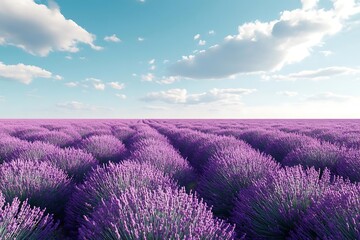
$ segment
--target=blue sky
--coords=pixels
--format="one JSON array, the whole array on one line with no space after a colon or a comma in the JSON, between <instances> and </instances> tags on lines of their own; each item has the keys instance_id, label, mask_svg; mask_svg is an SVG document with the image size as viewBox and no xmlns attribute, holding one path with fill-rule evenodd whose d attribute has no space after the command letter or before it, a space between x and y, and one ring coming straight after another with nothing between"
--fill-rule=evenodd
<instances>
[{"instance_id":1,"label":"blue sky","mask_svg":"<svg viewBox=\"0 0 360 240\"><path fill-rule=\"evenodd\" d=\"M0 0L0 118L360 118L360 43L360 2L353 0L286 0L269 1L265 0L248 1L228 0L174 0L170 1L150 0L95 1L65 0L54 1L40 0Z\"/></svg>"}]
</instances>

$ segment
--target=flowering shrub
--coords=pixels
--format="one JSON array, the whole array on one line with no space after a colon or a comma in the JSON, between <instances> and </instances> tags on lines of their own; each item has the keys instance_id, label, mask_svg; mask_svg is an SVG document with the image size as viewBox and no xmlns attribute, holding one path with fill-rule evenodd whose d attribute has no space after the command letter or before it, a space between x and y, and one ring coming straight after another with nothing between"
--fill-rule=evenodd
<instances>
[{"instance_id":1,"label":"flowering shrub","mask_svg":"<svg viewBox=\"0 0 360 240\"><path fill-rule=\"evenodd\" d=\"M142 164L126 161L122 162L124 163L118 164L110 163L102 167L98 167L91 172L83 184L75 187L75 191L70 199L66 212L66 223L68 228L73 231L77 228L78 224L82 219L84 215L87 215L92 212L97 205L101 202L101 199L106 199L110 198L112 194L119 195L126 189L130 187L140 188L157 189L159 186L176 188L176 184L169 178L149 164Z\"/></svg>"},{"instance_id":2,"label":"flowering shrub","mask_svg":"<svg viewBox=\"0 0 360 240\"><path fill-rule=\"evenodd\" d=\"M68 195L71 190L70 180L63 171L47 163L43 162L33 161L19 159L0 165L0 190L3 194L6 200L9 201L16 197L23 201L27 198L30 205L45 208L48 212L61 215L65 205Z\"/></svg>"},{"instance_id":3,"label":"flowering shrub","mask_svg":"<svg viewBox=\"0 0 360 240\"><path fill-rule=\"evenodd\" d=\"M305 167L314 167L317 169L323 170L326 168L330 169L332 172L336 173L336 166L340 159L342 154L340 148L334 145L324 142L323 143L319 143L304 145L296 149L288 154L283 161L282 164L289 166L301 165Z\"/></svg>"},{"instance_id":4,"label":"flowering shrub","mask_svg":"<svg viewBox=\"0 0 360 240\"><path fill-rule=\"evenodd\" d=\"M151 144L141 145L139 143L144 141L147 143L151 143L147 140L144 139L137 143L137 150L131 152L129 159L131 161L150 164L161 171L177 180L179 184L185 186L189 184L194 181L195 177L192 169L185 160L181 157L177 151L176 151L169 145L160 141L155 142L155 141Z\"/></svg>"},{"instance_id":5,"label":"flowering shrub","mask_svg":"<svg viewBox=\"0 0 360 240\"><path fill-rule=\"evenodd\" d=\"M286 167L286 168L276 172L271 176L266 179L263 179L256 182L249 188L240 190L238 195L233 214L233 221L235 222L239 232L246 233L249 238L256 239L286 239L294 229L296 225L304 216L311 203L320 197L330 185L330 174L327 169L320 180L320 173L313 168L305 170L298 166L292 168Z\"/></svg>"},{"instance_id":6,"label":"flowering shrub","mask_svg":"<svg viewBox=\"0 0 360 240\"><path fill-rule=\"evenodd\" d=\"M10 203L5 204L5 200L0 191L0 239L4 240L25 239L59 239L57 232L58 223L55 223L51 215L45 215L44 211L37 207L31 208L27 201L21 202L16 198Z\"/></svg>"},{"instance_id":7,"label":"flowering shrub","mask_svg":"<svg viewBox=\"0 0 360 240\"><path fill-rule=\"evenodd\" d=\"M274 157L277 161L282 162L282 161L289 153L297 148L308 145L310 145L318 143L315 139L305 136L302 135L285 133L273 132L273 135L269 139L266 145L266 147L264 151Z\"/></svg>"},{"instance_id":8,"label":"flowering shrub","mask_svg":"<svg viewBox=\"0 0 360 240\"><path fill-rule=\"evenodd\" d=\"M198 185L198 192L209 204L213 206L213 212L218 215L225 216L229 216L234 205L234 201L239 191L252 185L257 180L271 175L280 168L279 166L270 156L264 155L257 151L248 147L239 147L235 149L229 148L218 152L211 157L208 164L200 178Z\"/></svg>"},{"instance_id":9,"label":"flowering shrub","mask_svg":"<svg viewBox=\"0 0 360 240\"><path fill-rule=\"evenodd\" d=\"M30 144L26 141L21 140L17 138L8 136L2 136L0 139L0 163L11 160L22 152L26 150Z\"/></svg>"},{"instance_id":10,"label":"flowering shrub","mask_svg":"<svg viewBox=\"0 0 360 240\"><path fill-rule=\"evenodd\" d=\"M95 167L99 162L89 153L85 152L81 149L69 148L59 149L56 151L51 151L40 160L50 163L55 166L63 170L71 177L78 182L82 181L86 173L90 171L92 167Z\"/></svg>"},{"instance_id":11,"label":"flowering shrub","mask_svg":"<svg viewBox=\"0 0 360 240\"><path fill-rule=\"evenodd\" d=\"M337 188L333 188L329 190L321 197L319 201L310 208L308 212L299 224L297 231L293 235L293 239L360 239L360 186L346 183L342 184L338 184Z\"/></svg>"},{"instance_id":12,"label":"flowering shrub","mask_svg":"<svg viewBox=\"0 0 360 240\"><path fill-rule=\"evenodd\" d=\"M155 190L130 188L119 196L115 196L109 201L102 202L98 209L89 217L85 218L83 225L79 228L80 239L152 239L156 240L169 239L234 239L233 227L218 220L213 218L211 211L201 200L199 201L195 196L187 194L184 189L180 190L176 190L169 188Z\"/></svg>"},{"instance_id":13,"label":"flowering shrub","mask_svg":"<svg viewBox=\"0 0 360 240\"><path fill-rule=\"evenodd\" d=\"M81 148L86 151L90 153L102 163L105 163L109 161L118 162L122 159L123 155L126 153L126 149L123 143L112 135L103 135L99 136L95 135L90 137L83 140L81 144Z\"/></svg>"},{"instance_id":14,"label":"flowering shrub","mask_svg":"<svg viewBox=\"0 0 360 240\"><path fill-rule=\"evenodd\" d=\"M354 182L360 182L360 150L356 149L350 149L342 151L342 157L341 161L338 161L336 167L336 172L340 175L344 177L349 179Z\"/></svg>"},{"instance_id":15,"label":"flowering shrub","mask_svg":"<svg viewBox=\"0 0 360 240\"><path fill-rule=\"evenodd\" d=\"M60 148L51 144L38 141L37 141L27 144L26 143L26 148L22 149L13 153L13 158L19 158L37 161L41 159L47 155L61 150Z\"/></svg>"}]
</instances>

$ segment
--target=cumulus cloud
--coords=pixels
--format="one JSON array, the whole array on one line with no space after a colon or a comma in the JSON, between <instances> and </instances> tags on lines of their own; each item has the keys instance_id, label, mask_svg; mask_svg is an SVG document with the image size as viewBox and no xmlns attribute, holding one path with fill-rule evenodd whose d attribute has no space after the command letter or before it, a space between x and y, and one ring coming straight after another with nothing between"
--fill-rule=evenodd
<instances>
[{"instance_id":1,"label":"cumulus cloud","mask_svg":"<svg viewBox=\"0 0 360 240\"><path fill-rule=\"evenodd\" d=\"M220 102L226 104L239 104L242 96L254 93L257 89L246 89L238 88L220 89L214 88L206 92L201 93L189 94L186 89L171 89L166 91L154 92L149 93L141 100L146 101L158 101L167 103L172 104L186 104L190 105L215 102Z\"/></svg>"},{"instance_id":2,"label":"cumulus cloud","mask_svg":"<svg viewBox=\"0 0 360 240\"><path fill-rule=\"evenodd\" d=\"M199 39L201 35L200 34L196 34L193 38L194 40L198 40Z\"/></svg>"},{"instance_id":3,"label":"cumulus cloud","mask_svg":"<svg viewBox=\"0 0 360 240\"><path fill-rule=\"evenodd\" d=\"M104 40L108 42L112 42L116 43L121 42L121 39L116 36L116 34L114 34L110 36L106 36L105 35Z\"/></svg>"},{"instance_id":4,"label":"cumulus cloud","mask_svg":"<svg viewBox=\"0 0 360 240\"><path fill-rule=\"evenodd\" d=\"M279 19L268 22L262 22L258 21L246 23L238 27L238 34L226 37L224 41L216 47L210 48L205 51L199 52L194 56L190 56L179 61L168 68L170 75L177 75L192 78L204 79L209 78L224 78L231 75L247 72L272 71L280 70L285 65L301 61L310 55L313 48L320 45L326 36L331 36L342 30L347 19L356 14L360 13L360 6L353 0L333 0L333 6L330 10L318 9L316 0L302 0L303 8L282 12Z\"/></svg>"},{"instance_id":5,"label":"cumulus cloud","mask_svg":"<svg viewBox=\"0 0 360 240\"><path fill-rule=\"evenodd\" d=\"M107 83L110 87L117 90L121 90L124 89L125 85L124 83L116 82L110 82L108 83Z\"/></svg>"},{"instance_id":6,"label":"cumulus cloud","mask_svg":"<svg viewBox=\"0 0 360 240\"><path fill-rule=\"evenodd\" d=\"M204 40L199 40L199 43L197 43L201 46L202 46L206 45L206 41Z\"/></svg>"},{"instance_id":7,"label":"cumulus cloud","mask_svg":"<svg viewBox=\"0 0 360 240\"><path fill-rule=\"evenodd\" d=\"M148 73L146 74L141 76L142 81L151 82L155 79L155 77L152 73Z\"/></svg>"},{"instance_id":8,"label":"cumulus cloud","mask_svg":"<svg viewBox=\"0 0 360 240\"><path fill-rule=\"evenodd\" d=\"M91 105L76 101L68 101L70 102L65 102L56 104L57 107L60 108L72 111L111 111L112 109L107 107L103 107Z\"/></svg>"},{"instance_id":9,"label":"cumulus cloud","mask_svg":"<svg viewBox=\"0 0 360 240\"><path fill-rule=\"evenodd\" d=\"M51 72L43 69L39 67L31 65L26 65L21 63L14 65L5 65L4 63L0 62L0 78L1 78L18 81L24 84L30 84L34 79L39 78L53 79L57 80L61 80L62 78L61 76L52 74Z\"/></svg>"},{"instance_id":10,"label":"cumulus cloud","mask_svg":"<svg viewBox=\"0 0 360 240\"><path fill-rule=\"evenodd\" d=\"M128 97L124 94L116 94L117 97L124 100Z\"/></svg>"},{"instance_id":11,"label":"cumulus cloud","mask_svg":"<svg viewBox=\"0 0 360 240\"><path fill-rule=\"evenodd\" d=\"M307 97L306 100L309 101L324 101L341 102L351 100L352 98L351 96L341 95L330 92L325 92L317 94Z\"/></svg>"},{"instance_id":12,"label":"cumulus cloud","mask_svg":"<svg viewBox=\"0 0 360 240\"><path fill-rule=\"evenodd\" d=\"M97 90L101 90L101 91L105 90L105 85L102 81L101 79L93 78L86 78L84 82L85 82L84 87L89 87L85 84L87 83L91 83L92 87Z\"/></svg>"},{"instance_id":13,"label":"cumulus cloud","mask_svg":"<svg viewBox=\"0 0 360 240\"><path fill-rule=\"evenodd\" d=\"M140 42L144 41L145 39L143 37L139 37L136 39Z\"/></svg>"},{"instance_id":14,"label":"cumulus cloud","mask_svg":"<svg viewBox=\"0 0 360 240\"><path fill-rule=\"evenodd\" d=\"M102 48L94 44L95 36L87 31L72 20L64 18L58 7L54 2L48 6L42 4L38 4L33 0L22 0L20 5L18 1L8 0L0 0L0 45L10 45L18 47L33 55L46 56L52 51L56 51L75 52L79 51L78 44L81 43L86 44L96 50L101 50Z\"/></svg>"},{"instance_id":15,"label":"cumulus cloud","mask_svg":"<svg viewBox=\"0 0 360 240\"><path fill-rule=\"evenodd\" d=\"M214 35L215 33L215 31L213 30L209 30L208 34L210 35Z\"/></svg>"},{"instance_id":16,"label":"cumulus cloud","mask_svg":"<svg viewBox=\"0 0 360 240\"><path fill-rule=\"evenodd\" d=\"M65 86L70 87L73 87L71 88L76 87L79 85L79 82L69 82L65 83Z\"/></svg>"},{"instance_id":17,"label":"cumulus cloud","mask_svg":"<svg viewBox=\"0 0 360 240\"><path fill-rule=\"evenodd\" d=\"M155 64L155 59L150 59L152 60L149 60L148 64L151 65Z\"/></svg>"},{"instance_id":18,"label":"cumulus cloud","mask_svg":"<svg viewBox=\"0 0 360 240\"><path fill-rule=\"evenodd\" d=\"M360 69L338 66L334 66L332 67L322 68L315 70L306 70L295 73L293 73L286 75L278 75L264 76L262 77L266 80L270 80L272 79L280 81L293 81L306 79L309 80L321 80L328 79L332 77L344 75L353 75L360 74Z\"/></svg>"},{"instance_id":19,"label":"cumulus cloud","mask_svg":"<svg viewBox=\"0 0 360 240\"><path fill-rule=\"evenodd\" d=\"M294 97L298 95L298 92L292 91L281 91L276 93L279 95L290 97Z\"/></svg>"}]
</instances>

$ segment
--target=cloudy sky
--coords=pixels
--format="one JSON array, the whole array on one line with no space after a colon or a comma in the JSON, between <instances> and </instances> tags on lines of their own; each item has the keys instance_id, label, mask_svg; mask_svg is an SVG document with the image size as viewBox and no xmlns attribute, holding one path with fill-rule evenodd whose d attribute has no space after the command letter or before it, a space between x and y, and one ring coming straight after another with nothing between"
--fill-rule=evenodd
<instances>
[{"instance_id":1,"label":"cloudy sky","mask_svg":"<svg viewBox=\"0 0 360 240\"><path fill-rule=\"evenodd\" d=\"M92 1L70 0L0 0L0 118L360 118L360 2L355 0L243 0L172 0L124 0Z\"/></svg>"}]
</instances>

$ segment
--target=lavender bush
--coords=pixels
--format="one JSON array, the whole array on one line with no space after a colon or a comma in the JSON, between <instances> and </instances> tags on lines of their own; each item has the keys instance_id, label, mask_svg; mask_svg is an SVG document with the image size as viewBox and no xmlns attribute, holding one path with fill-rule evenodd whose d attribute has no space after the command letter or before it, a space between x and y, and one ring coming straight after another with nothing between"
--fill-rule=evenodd
<instances>
[{"instance_id":1,"label":"lavender bush","mask_svg":"<svg viewBox=\"0 0 360 240\"><path fill-rule=\"evenodd\" d=\"M299 224L298 228L293 235L293 239L360 239L360 186L358 185L344 183L342 184L338 184L337 188L333 188L329 190L321 197L319 201L312 206Z\"/></svg>"},{"instance_id":2,"label":"lavender bush","mask_svg":"<svg viewBox=\"0 0 360 240\"><path fill-rule=\"evenodd\" d=\"M18 198L13 199L11 203L5 203L5 199L0 191L0 239L5 240L24 239L40 239L44 240L47 239L51 240L60 239L57 231L58 223L54 221L51 215L46 215L42 209L36 207L32 208L27 202L28 201L20 202Z\"/></svg>"},{"instance_id":3,"label":"lavender bush","mask_svg":"<svg viewBox=\"0 0 360 240\"><path fill-rule=\"evenodd\" d=\"M29 160L19 159L0 165L0 190L3 194L6 200L9 201L16 197L23 201L27 198L30 205L39 207L46 208L47 212L53 213L60 216L62 214L68 195L71 190L71 185L70 180L66 174L61 170L47 163Z\"/></svg>"},{"instance_id":4,"label":"lavender bush","mask_svg":"<svg viewBox=\"0 0 360 240\"><path fill-rule=\"evenodd\" d=\"M336 166L339 161L341 161L342 153L340 148L332 144L325 142L321 143L317 143L304 145L296 149L288 154L285 158L282 163L283 165L290 166L301 165L305 167L314 167L317 169L323 170L327 168L331 170L331 172L336 173Z\"/></svg>"},{"instance_id":5,"label":"lavender bush","mask_svg":"<svg viewBox=\"0 0 360 240\"><path fill-rule=\"evenodd\" d=\"M270 157L248 147L237 147L236 149L230 148L218 152L211 157L207 166L198 183L198 192L209 204L213 206L213 212L218 215L228 217L233 208L235 198L240 190L249 187L257 180L271 175L281 167Z\"/></svg>"},{"instance_id":6,"label":"lavender bush","mask_svg":"<svg viewBox=\"0 0 360 240\"><path fill-rule=\"evenodd\" d=\"M138 189L130 188L120 196L115 196L109 201L103 202L99 207L91 216L86 218L79 231L81 239L146 239L162 240L167 239L234 239L233 227L214 218L209 208L201 200L199 201L195 196L187 194L184 189L180 190L175 190L170 188L160 189L155 191L147 189Z\"/></svg>"},{"instance_id":7,"label":"lavender bush","mask_svg":"<svg viewBox=\"0 0 360 240\"><path fill-rule=\"evenodd\" d=\"M159 186L176 188L176 184L169 178L149 164L142 164L125 161L121 164L110 163L102 167L98 167L91 172L82 185L76 186L75 190L67 206L66 213L66 222L67 226L71 231L75 231L82 220L84 215L87 215L92 212L97 205L101 202L101 199L106 199L110 198L112 194L120 195L124 190L130 187L140 188L157 189Z\"/></svg>"},{"instance_id":8,"label":"lavender bush","mask_svg":"<svg viewBox=\"0 0 360 240\"><path fill-rule=\"evenodd\" d=\"M330 185L330 173L326 169L320 179L320 173L313 168L304 170L299 166L291 168L287 167L284 169L276 172L268 178L260 180L247 189L240 189L233 214L233 220L236 224L237 228L240 233L246 233L249 238L254 239L284 239L290 236L296 225L304 216L311 203L320 197Z\"/></svg>"},{"instance_id":9,"label":"lavender bush","mask_svg":"<svg viewBox=\"0 0 360 240\"><path fill-rule=\"evenodd\" d=\"M86 151L90 153L102 163L105 163L109 161L118 162L120 161L126 152L126 149L123 143L112 135L102 135L98 136L96 135L90 137L83 140L81 144L81 148Z\"/></svg>"},{"instance_id":10,"label":"lavender bush","mask_svg":"<svg viewBox=\"0 0 360 240\"><path fill-rule=\"evenodd\" d=\"M59 149L56 151L51 151L40 160L49 163L63 170L73 179L77 182L81 182L86 174L94 167L99 163L90 153L85 152L81 149L69 148Z\"/></svg>"}]
</instances>

